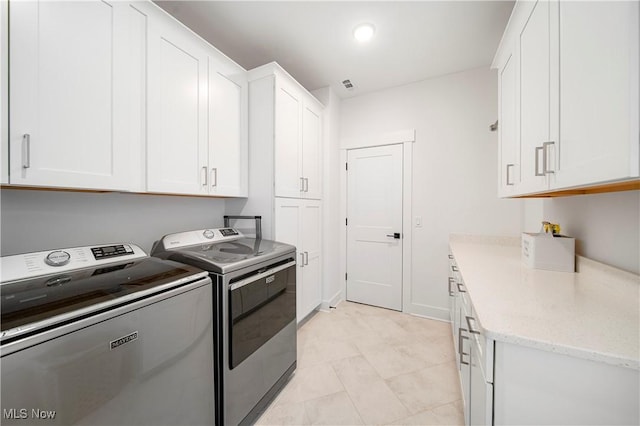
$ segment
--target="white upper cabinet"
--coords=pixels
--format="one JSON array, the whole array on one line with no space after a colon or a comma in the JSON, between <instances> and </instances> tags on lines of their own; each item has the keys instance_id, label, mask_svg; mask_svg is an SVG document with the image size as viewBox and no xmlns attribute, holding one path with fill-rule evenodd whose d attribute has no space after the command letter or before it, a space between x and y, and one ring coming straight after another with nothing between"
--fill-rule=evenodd
<instances>
[{"instance_id":1,"label":"white upper cabinet","mask_svg":"<svg viewBox=\"0 0 640 426\"><path fill-rule=\"evenodd\" d=\"M274 154L275 167L274 172L274 178L275 196L282 197L318 199L322 198L321 174L322 144L322 105L278 66L273 64L268 64L251 71L253 75L252 80L257 80L273 74L275 82L275 97L273 101L275 127Z\"/></svg>"},{"instance_id":2,"label":"white upper cabinet","mask_svg":"<svg viewBox=\"0 0 640 426\"><path fill-rule=\"evenodd\" d=\"M148 103L147 174L147 190L153 192L213 196L247 196L248 174L247 120L247 80L246 71L152 4L146 3L146 9L150 16L148 31Z\"/></svg>"},{"instance_id":3,"label":"white upper cabinet","mask_svg":"<svg viewBox=\"0 0 640 426\"><path fill-rule=\"evenodd\" d=\"M531 12L519 35L517 44L520 62L519 87L520 99L520 145L522 160L522 169L520 191L528 192L543 191L548 188L547 172L549 147L552 139L551 134L550 100L551 94L550 45L550 15L551 3L547 1L539 1L534 4Z\"/></svg>"},{"instance_id":4,"label":"white upper cabinet","mask_svg":"<svg viewBox=\"0 0 640 426\"><path fill-rule=\"evenodd\" d=\"M499 154L500 158L499 183L499 196L505 196L512 195L520 185L520 148L517 136L517 119L516 115L517 89L517 60L514 47L506 51L501 61L498 79L499 107Z\"/></svg>"},{"instance_id":5,"label":"white upper cabinet","mask_svg":"<svg viewBox=\"0 0 640 426\"><path fill-rule=\"evenodd\" d=\"M138 170L132 162L140 145L138 140L132 140L131 128L137 124L130 122L134 105L129 95L142 80L141 76L133 76L130 64L132 51L129 36L129 23L134 12L127 3L114 1L52 2L48 1L18 1L10 3L10 95L10 184L90 189L129 190Z\"/></svg>"},{"instance_id":6,"label":"white upper cabinet","mask_svg":"<svg viewBox=\"0 0 640 426\"><path fill-rule=\"evenodd\" d=\"M512 196L534 194L620 182L638 178L640 165L639 116L639 2L580 2L552 1L517 2L492 66L498 69L500 113L500 196ZM515 97L510 96L505 88L515 72ZM509 171L509 188L507 188L507 167ZM512 125L515 116L515 133Z\"/></svg>"},{"instance_id":7,"label":"white upper cabinet","mask_svg":"<svg viewBox=\"0 0 640 426\"><path fill-rule=\"evenodd\" d=\"M247 103L247 79L245 71L226 72L224 65L218 61L211 59L209 70L209 140L210 194L224 196L248 196L248 147L246 113Z\"/></svg>"},{"instance_id":8,"label":"white upper cabinet","mask_svg":"<svg viewBox=\"0 0 640 426\"><path fill-rule=\"evenodd\" d=\"M302 170L304 177L304 183L303 194L304 198L321 199L322 197L321 175L322 173L321 167L322 149L321 139L322 135L322 119L322 112L316 103L307 102L303 104L302 119Z\"/></svg>"},{"instance_id":9,"label":"white upper cabinet","mask_svg":"<svg viewBox=\"0 0 640 426\"><path fill-rule=\"evenodd\" d=\"M638 122L640 101L638 95L639 73L638 58L640 34L638 30L639 6L638 1L616 2L581 2L563 1L559 3L560 101L560 131L556 170L552 177L552 186L556 188L566 188L594 182L603 182L639 176L639 132Z\"/></svg>"},{"instance_id":10,"label":"white upper cabinet","mask_svg":"<svg viewBox=\"0 0 640 426\"><path fill-rule=\"evenodd\" d=\"M303 152L301 142L302 120L301 114L302 110L302 101L300 91L282 79L276 79L275 120L275 196L299 198L304 191L305 183L302 168L302 156Z\"/></svg>"},{"instance_id":11,"label":"white upper cabinet","mask_svg":"<svg viewBox=\"0 0 640 426\"><path fill-rule=\"evenodd\" d=\"M150 18L148 28L148 88L147 187L148 191L201 195L207 195L210 181L208 165L208 148L207 143L208 57L203 43L187 30L149 5Z\"/></svg>"}]
</instances>

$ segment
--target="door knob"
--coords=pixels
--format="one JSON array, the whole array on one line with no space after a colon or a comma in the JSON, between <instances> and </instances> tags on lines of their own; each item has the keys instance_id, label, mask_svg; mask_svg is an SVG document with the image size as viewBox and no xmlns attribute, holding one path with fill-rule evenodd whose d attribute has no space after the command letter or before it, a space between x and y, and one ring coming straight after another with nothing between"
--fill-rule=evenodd
<instances>
[{"instance_id":1,"label":"door knob","mask_svg":"<svg viewBox=\"0 0 640 426\"><path fill-rule=\"evenodd\" d=\"M399 233L396 233L392 234L388 234L385 236L390 237L391 237L395 239L399 239L401 238L401 234Z\"/></svg>"}]
</instances>

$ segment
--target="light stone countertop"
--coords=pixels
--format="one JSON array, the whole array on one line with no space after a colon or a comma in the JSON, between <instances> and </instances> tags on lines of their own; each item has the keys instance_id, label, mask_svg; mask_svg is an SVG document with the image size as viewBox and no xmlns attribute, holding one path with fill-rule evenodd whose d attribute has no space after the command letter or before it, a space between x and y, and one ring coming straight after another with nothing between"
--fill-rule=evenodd
<instances>
[{"instance_id":1,"label":"light stone countertop","mask_svg":"<svg viewBox=\"0 0 640 426\"><path fill-rule=\"evenodd\" d=\"M486 337L499 341L517 344L634 369L640 369L640 276L630 273L578 256L576 260L577 273L569 273L530 269L521 262L520 238L450 235L450 247L476 313L476 318Z\"/></svg>"}]
</instances>

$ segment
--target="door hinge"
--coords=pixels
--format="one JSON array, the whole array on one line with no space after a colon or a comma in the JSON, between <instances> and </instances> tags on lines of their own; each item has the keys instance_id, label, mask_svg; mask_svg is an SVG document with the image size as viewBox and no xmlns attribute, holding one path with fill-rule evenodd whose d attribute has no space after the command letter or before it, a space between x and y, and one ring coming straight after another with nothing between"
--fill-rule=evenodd
<instances>
[{"instance_id":1,"label":"door hinge","mask_svg":"<svg viewBox=\"0 0 640 426\"><path fill-rule=\"evenodd\" d=\"M345 226L348 226L348 218L345 218Z\"/></svg>"},{"instance_id":2,"label":"door hinge","mask_svg":"<svg viewBox=\"0 0 640 426\"><path fill-rule=\"evenodd\" d=\"M345 280L346 282L348 278L348 274L346 273L345 273Z\"/></svg>"}]
</instances>

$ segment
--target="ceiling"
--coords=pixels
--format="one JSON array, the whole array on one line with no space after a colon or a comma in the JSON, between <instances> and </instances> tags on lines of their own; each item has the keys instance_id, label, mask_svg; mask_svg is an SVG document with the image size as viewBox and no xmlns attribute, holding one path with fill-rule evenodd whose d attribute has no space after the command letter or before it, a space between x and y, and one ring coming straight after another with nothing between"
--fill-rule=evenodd
<instances>
[{"instance_id":1,"label":"ceiling","mask_svg":"<svg viewBox=\"0 0 640 426\"><path fill-rule=\"evenodd\" d=\"M476 68L489 66L513 7L513 1L290 1L286 2L266 1L162 1L155 2L247 70L275 60L306 88L312 90L331 85L340 97L345 98L438 76ZM377 29L373 39L366 43L357 42L353 37L353 28L363 22L373 23ZM345 89L341 82L349 78L355 87L351 90Z\"/></svg>"}]
</instances>

